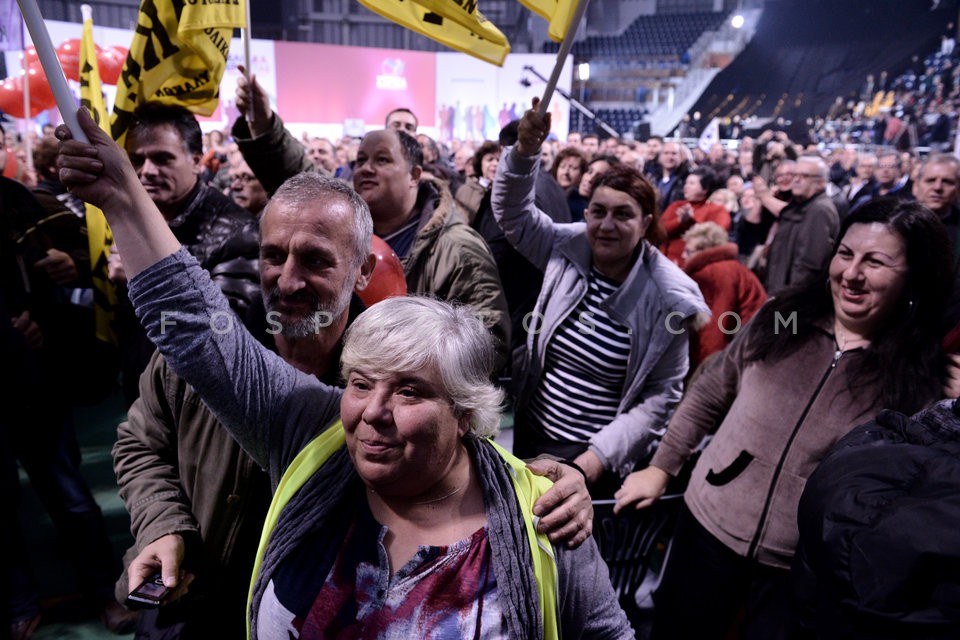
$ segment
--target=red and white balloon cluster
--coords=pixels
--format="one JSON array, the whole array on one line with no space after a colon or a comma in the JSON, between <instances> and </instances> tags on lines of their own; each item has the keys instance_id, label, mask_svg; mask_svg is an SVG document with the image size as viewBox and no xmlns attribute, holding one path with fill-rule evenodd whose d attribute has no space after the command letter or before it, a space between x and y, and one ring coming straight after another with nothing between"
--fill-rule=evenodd
<instances>
[{"instance_id":1,"label":"red and white balloon cluster","mask_svg":"<svg viewBox=\"0 0 960 640\"><path fill-rule=\"evenodd\" d=\"M24 118L24 82L28 83L30 102L30 117L36 116L42 111L56 106L56 102L34 47L31 45L26 48L24 64L26 71L24 75L8 78L0 82L0 110L9 115L19 118ZM105 84L116 84L127 56L127 48L116 46L103 48L96 46L96 52L101 81ZM79 81L80 39L68 39L56 48L57 57L66 77L71 80Z\"/></svg>"}]
</instances>

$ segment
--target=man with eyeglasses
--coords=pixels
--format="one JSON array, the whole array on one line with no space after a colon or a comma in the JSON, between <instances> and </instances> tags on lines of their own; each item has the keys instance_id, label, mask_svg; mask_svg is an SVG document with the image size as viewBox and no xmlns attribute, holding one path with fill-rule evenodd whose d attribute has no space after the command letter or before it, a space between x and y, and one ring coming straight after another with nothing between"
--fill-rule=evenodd
<instances>
[{"instance_id":1,"label":"man with eyeglasses","mask_svg":"<svg viewBox=\"0 0 960 640\"><path fill-rule=\"evenodd\" d=\"M267 202L268 198L267 193L246 162L241 158L235 164L231 164L228 173L230 184L231 195L235 203L247 210L255 216L259 217Z\"/></svg>"},{"instance_id":2,"label":"man with eyeglasses","mask_svg":"<svg viewBox=\"0 0 960 640\"><path fill-rule=\"evenodd\" d=\"M796 172L796 161L789 159L782 159L777 163L772 175L772 186L768 184L761 175L754 175L751 182L757 196L764 210L774 217L778 217L792 199L793 178Z\"/></svg>"},{"instance_id":3,"label":"man with eyeglasses","mask_svg":"<svg viewBox=\"0 0 960 640\"><path fill-rule=\"evenodd\" d=\"M818 156L801 156L797 161L793 174L791 187L792 199L781 212L775 233L769 247L765 285L769 295L774 295L786 288L805 283L821 272L828 263L839 227L839 217L836 207L826 191L829 170L823 159Z\"/></svg>"},{"instance_id":4,"label":"man with eyeglasses","mask_svg":"<svg viewBox=\"0 0 960 640\"><path fill-rule=\"evenodd\" d=\"M913 184L909 180L909 176L905 176L901 170L901 160L899 152L892 150L878 152L876 166L873 175L875 183L869 191L863 189L860 196L851 204L851 212L865 202L881 197L895 197L903 199L910 199Z\"/></svg>"}]
</instances>

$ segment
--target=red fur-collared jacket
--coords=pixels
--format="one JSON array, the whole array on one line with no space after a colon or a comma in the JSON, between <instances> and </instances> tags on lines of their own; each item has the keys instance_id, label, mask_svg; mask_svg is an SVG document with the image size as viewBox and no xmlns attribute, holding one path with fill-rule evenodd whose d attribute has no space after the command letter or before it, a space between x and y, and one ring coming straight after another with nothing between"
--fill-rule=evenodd
<instances>
[{"instance_id":1,"label":"red fur-collared jacket","mask_svg":"<svg viewBox=\"0 0 960 640\"><path fill-rule=\"evenodd\" d=\"M685 271L698 285L711 311L712 318L691 340L691 371L707 357L724 348L733 338L735 334L756 312L767 298L765 290L756 275L738 261L738 248L734 242L702 250L689 257L684 267Z\"/></svg>"}]
</instances>

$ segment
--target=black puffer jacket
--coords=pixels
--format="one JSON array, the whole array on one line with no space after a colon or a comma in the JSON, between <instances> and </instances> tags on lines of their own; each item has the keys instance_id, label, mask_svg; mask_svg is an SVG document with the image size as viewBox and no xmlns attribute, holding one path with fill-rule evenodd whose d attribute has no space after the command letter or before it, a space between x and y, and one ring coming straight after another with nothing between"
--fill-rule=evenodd
<instances>
[{"instance_id":1,"label":"black puffer jacket","mask_svg":"<svg viewBox=\"0 0 960 640\"><path fill-rule=\"evenodd\" d=\"M259 252L259 232L256 218L229 198L199 182L196 191L182 213L167 222L178 241L200 262L227 297L233 310L242 318L247 318L251 303L261 297L258 262ZM121 344L124 392L129 405L139 395L138 382L140 373L144 370L154 350L154 346L146 336L132 309L124 291L120 293L116 318L117 330Z\"/></svg>"},{"instance_id":2,"label":"black puffer jacket","mask_svg":"<svg viewBox=\"0 0 960 640\"><path fill-rule=\"evenodd\" d=\"M214 189L201 184L195 197L182 213L167 223L177 238L211 275L214 281L226 295L233 309L243 318L252 301L261 297L258 265L259 249L259 231L255 217L232 200Z\"/></svg>"},{"instance_id":3,"label":"black puffer jacket","mask_svg":"<svg viewBox=\"0 0 960 640\"><path fill-rule=\"evenodd\" d=\"M841 439L808 481L799 506L800 541L793 571L798 594L804 607L804 624L819 638L921 639L960 638L960 416L956 401L947 400L910 418L888 410Z\"/></svg>"}]
</instances>

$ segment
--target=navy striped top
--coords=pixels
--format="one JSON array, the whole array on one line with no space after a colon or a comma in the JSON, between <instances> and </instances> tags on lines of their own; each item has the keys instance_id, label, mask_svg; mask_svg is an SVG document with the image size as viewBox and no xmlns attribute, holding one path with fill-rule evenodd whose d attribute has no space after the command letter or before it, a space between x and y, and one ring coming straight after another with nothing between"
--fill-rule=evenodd
<instances>
[{"instance_id":1,"label":"navy striped top","mask_svg":"<svg viewBox=\"0 0 960 640\"><path fill-rule=\"evenodd\" d=\"M629 328L611 319L599 305L619 288L620 283L608 278L593 268L588 279L588 292L557 328L546 349L544 371L530 405L530 417L534 427L551 439L563 442L584 442L614 419L624 390L631 340Z\"/></svg>"}]
</instances>

